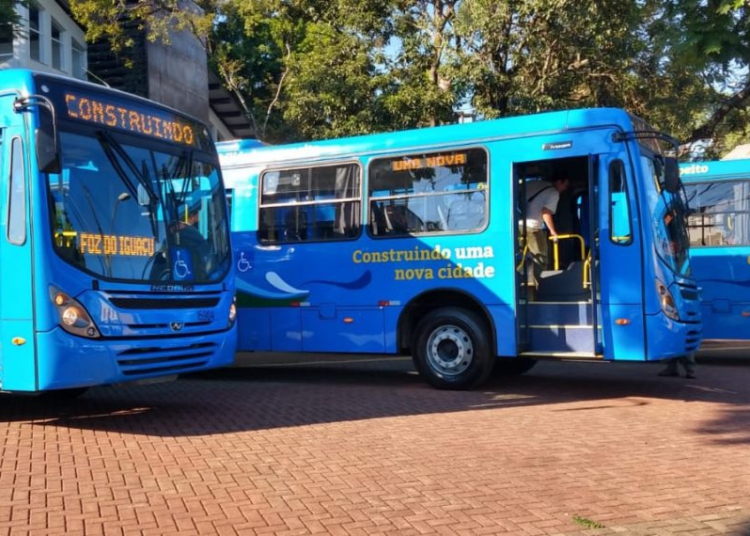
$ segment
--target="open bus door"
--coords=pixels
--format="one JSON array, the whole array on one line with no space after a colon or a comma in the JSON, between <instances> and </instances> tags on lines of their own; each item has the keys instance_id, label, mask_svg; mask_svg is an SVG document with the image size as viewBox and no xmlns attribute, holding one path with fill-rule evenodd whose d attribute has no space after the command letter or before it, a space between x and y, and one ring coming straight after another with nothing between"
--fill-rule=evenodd
<instances>
[{"instance_id":1,"label":"open bus door","mask_svg":"<svg viewBox=\"0 0 750 536\"><path fill-rule=\"evenodd\" d=\"M513 167L517 188L518 240L516 260L517 264L517 327L518 355L528 357L543 356L592 358L602 355L602 343L599 300L600 283L598 270L600 254L597 233L599 217L598 157L588 156L518 163ZM557 242L549 242L547 266L532 278L533 263L527 242L527 200L547 184L533 184L533 181L552 181L555 176L566 176L570 182L569 190L561 194L555 217L559 238Z\"/></svg>"},{"instance_id":2,"label":"open bus door","mask_svg":"<svg viewBox=\"0 0 750 536\"><path fill-rule=\"evenodd\" d=\"M30 184L27 157L29 153L29 137L24 135L24 130L15 126L0 129L0 193L0 209L7 222L6 231L0 239L0 342L0 388L7 391L33 391L37 389L36 351L34 317L32 243L30 220ZM1 113L9 113L13 105L12 97L0 98ZM14 115L20 125L23 115Z\"/></svg>"}]
</instances>

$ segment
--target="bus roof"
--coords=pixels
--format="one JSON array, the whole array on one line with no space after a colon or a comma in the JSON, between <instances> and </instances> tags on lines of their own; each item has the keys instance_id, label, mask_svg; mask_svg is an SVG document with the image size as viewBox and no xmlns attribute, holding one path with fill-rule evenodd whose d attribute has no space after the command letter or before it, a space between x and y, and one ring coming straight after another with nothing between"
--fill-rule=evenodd
<instances>
[{"instance_id":1,"label":"bus roof","mask_svg":"<svg viewBox=\"0 0 750 536\"><path fill-rule=\"evenodd\" d=\"M717 180L737 178L739 176L746 176L750 175L750 159L737 159L733 160L710 161L681 163L680 168L681 179L685 182L691 182L702 181L708 179Z\"/></svg>"},{"instance_id":2,"label":"bus roof","mask_svg":"<svg viewBox=\"0 0 750 536\"><path fill-rule=\"evenodd\" d=\"M473 143L479 140L499 139L534 134L563 132L595 127L617 127L624 131L635 130L635 119L625 111L617 108L591 108L551 112L474 122L358 136L274 146L252 146L243 151L235 142L224 142L217 145L222 165L228 167L252 165L270 161L315 160L347 155L388 152L408 148L430 147L434 149L442 145L455 147L457 143Z\"/></svg>"}]
</instances>

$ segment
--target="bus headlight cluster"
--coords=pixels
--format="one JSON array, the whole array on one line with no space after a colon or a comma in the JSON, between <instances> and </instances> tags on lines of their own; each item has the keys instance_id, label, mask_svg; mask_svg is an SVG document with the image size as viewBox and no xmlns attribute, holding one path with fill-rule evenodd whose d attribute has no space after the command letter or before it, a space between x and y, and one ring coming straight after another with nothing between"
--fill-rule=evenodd
<instances>
[{"instance_id":1,"label":"bus headlight cluster","mask_svg":"<svg viewBox=\"0 0 750 536\"><path fill-rule=\"evenodd\" d=\"M55 287L50 287L50 296L53 303L59 316L59 325L66 331L72 334L89 338L100 338L100 333L90 316L83 306L77 301Z\"/></svg>"},{"instance_id":2,"label":"bus headlight cluster","mask_svg":"<svg viewBox=\"0 0 750 536\"><path fill-rule=\"evenodd\" d=\"M236 320L237 310L236 301L236 297L234 297L231 305L230 306L228 317L229 325L230 327L233 326Z\"/></svg>"},{"instance_id":3,"label":"bus headlight cluster","mask_svg":"<svg viewBox=\"0 0 750 536\"><path fill-rule=\"evenodd\" d=\"M679 316L675 301L669 290L664 284L657 280L656 279L657 294L659 298L661 308L664 314L669 318L676 321L679 321Z\"/></svg>"}]
</instances>

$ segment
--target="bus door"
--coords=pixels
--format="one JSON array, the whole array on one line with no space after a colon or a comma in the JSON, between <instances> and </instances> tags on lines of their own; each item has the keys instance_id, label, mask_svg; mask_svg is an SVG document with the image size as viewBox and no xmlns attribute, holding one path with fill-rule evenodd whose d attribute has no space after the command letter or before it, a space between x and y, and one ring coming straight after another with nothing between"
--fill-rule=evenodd
<instances>
[{"instance_id":1,"label":"bus door","mask_svg":"<svg viewBox=\"0 0 750 536\"><path fill-rule=\"evenodd\" d=\"M615 154L602 159L600 166L600 182L598 250L599 254L598 263L600 277L601 313L597 317L601 326L602 357L613 360L616 352L620 359L645 359L645 314L643 300L643 286L655 283L643 279L643 250L648 246L642 245L639 230L641 222L634 193L633 181L629 183L626 162ZM651 221L643 221L642 225L650 230Z\"/></svg>"},{"instance_id":2,"label":"bus door","mask_svg":"<svg viewBox=\"0 0 750 536\"><path fill-rule=\"evenodd\" d=\"M514 166L517 194L518 239L517 244L517 326L518 354L528 356L594 357L600 354L601 340L598 317L599 262L599 248L597 239L598 217L598 159L594 156L584 156L519 163ZM538 217L540 207L548 202L543 196L554 193L556 178L566 178L569 184L559 195L554 221L558 236L556 243L549 239L549 233Z\"/></svg>"},{"instance_id":3,"label":"bus door","mask_svg":"<svg viewBox=\"0 0 750 536\"><path fill-rule=\"evenodd\" d=\"M36 356L34 328L32 249L31 245L29 205L29 177L27 155L32 154L23 128L8 127L0 129L0 212L7 225L0 240L0 380L2 390L35 390L37 386ZM13 121L19 125L27 114L14 114L12 97L2 97L0 101L0 116L13 113Z\"/></svg>"}]
</instances>

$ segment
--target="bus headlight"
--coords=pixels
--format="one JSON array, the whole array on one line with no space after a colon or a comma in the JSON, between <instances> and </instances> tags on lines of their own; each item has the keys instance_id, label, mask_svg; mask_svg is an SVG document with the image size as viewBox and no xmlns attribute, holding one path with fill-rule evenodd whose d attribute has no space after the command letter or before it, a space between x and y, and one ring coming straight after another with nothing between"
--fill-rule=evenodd
<instances>
[{"instance_id":1,"label":"bus headlight","mask_svg":"<svg viewBox=\"0 0 750 536\"><path fill-rule=\"evenodd\" d=\"M662 283L656 279L656 286L661 308L664 314L669 318L676 321L680 320L677 308L673 297L668 288Z\"/></svg>"},{"instance_id":2,"label":"bus headlight","mask_svg":"<svg viewBox=\"0 0 750 536\"><path fill-rule=\"evenodd\" d=\"M236 302L236 297L234 297L231 305L230 306L228 317L228 322L230 327L234 325L236 318L237 313Z\"/></svg>"},{"instance_id":3,"label":"bus headlight","mask_svg":"<svg viewBox=\"0 0 750 536\"><path fill-rule=\"evenodd\" d=\"M89 338L99 338L100 334L96 326L88 313L81 304L63 292L54 287L50 287L50 297L59 316L59 324L65 331L72 334Z\"/></svg>"}]
</instances>

